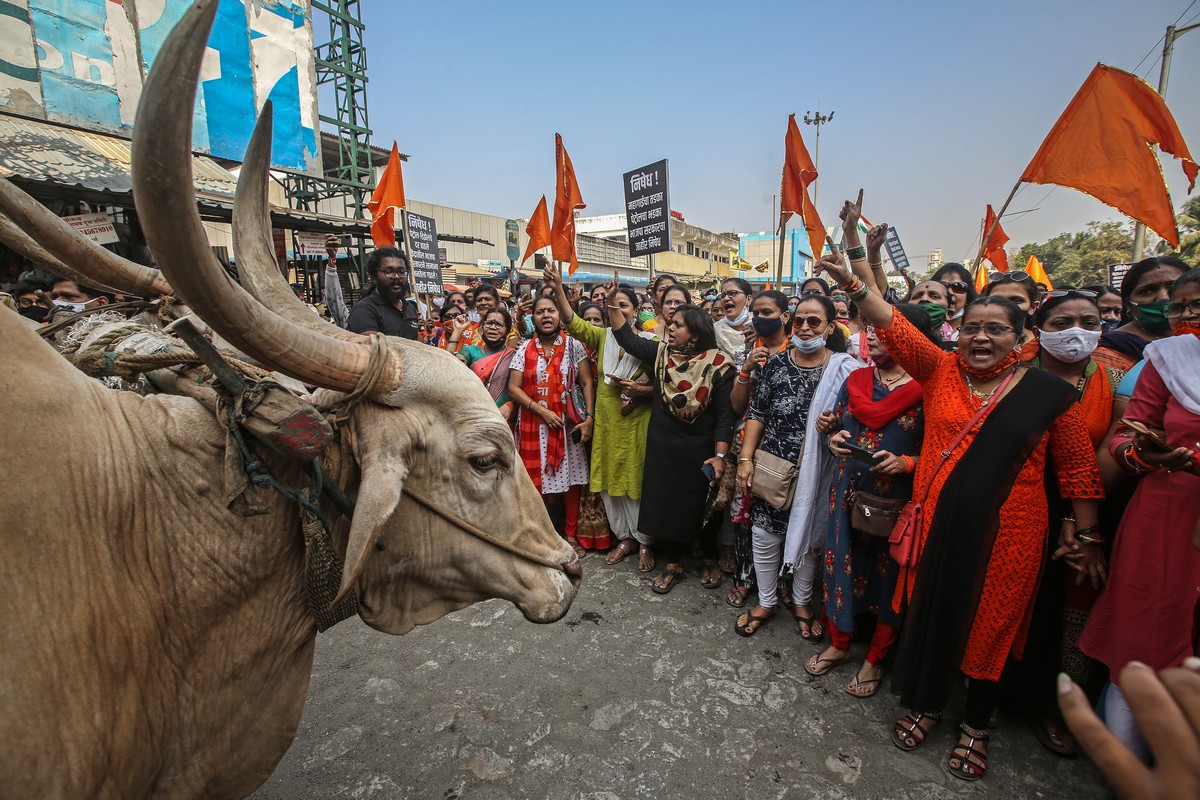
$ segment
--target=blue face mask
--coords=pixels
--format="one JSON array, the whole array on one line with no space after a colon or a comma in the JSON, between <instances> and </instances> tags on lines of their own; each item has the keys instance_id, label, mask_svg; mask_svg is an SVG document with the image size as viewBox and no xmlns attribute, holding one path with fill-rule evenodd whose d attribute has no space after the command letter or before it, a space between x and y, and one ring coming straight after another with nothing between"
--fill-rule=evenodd
<instances>
[{"instance_id":1,"label":"blue face mask","mask_svg":"<svg viewBox=\"0 0 1200 800\"><path fill-rule=\"evenodd\" d=\"M822 336L804 340L793 334L790 341L792 345L802 353L807 354L815 353L824 347L826 343L826 337Z\"/></svg>"}]
</instances>

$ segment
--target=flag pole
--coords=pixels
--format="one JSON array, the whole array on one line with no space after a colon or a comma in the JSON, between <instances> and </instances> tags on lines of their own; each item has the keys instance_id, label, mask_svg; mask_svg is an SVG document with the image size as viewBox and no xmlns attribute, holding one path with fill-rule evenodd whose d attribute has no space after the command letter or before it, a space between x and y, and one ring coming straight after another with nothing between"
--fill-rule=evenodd
<instances>
[{"instance_id":1,"label":"flag pole","mask_svg":"<svg viewBox=\"0 0 1200 800\"><path fill-rule=\"evenodd\" d=\"M999 224L1001 218L1009 206L1024 181L1019 179L996 215L991 226L988 226L984 235L981 240L979 252L975 261L975 267L978 268L982 263L983 255L991 236L995 229Z\"/></svg>"},{"instance_id":2,"label":"flag pole","mask_svg":"<svg viewBox=\"0 0 1200 800\"><path fill-rule=\"evenodd\" d=\"M777 275L777 283L782 283L783 262L785 246L785 238L787 217L781 209L780 213L779 228L779 243L776 269Z\"/></svg>"},{"instance_id":3,"label":"flag pole","mask_svg":"<svg viewBox=\"0 0 1200 800\"><path fill-rule=\"evenodd\" d=\"M422 307L415 280L412 252L408 221L408 213L405 206L400 208L402 234L404 242L410 292L416 300L419 321L424 323L426 319L425 315L422 311Z\"/></svg>"}]
</instances>

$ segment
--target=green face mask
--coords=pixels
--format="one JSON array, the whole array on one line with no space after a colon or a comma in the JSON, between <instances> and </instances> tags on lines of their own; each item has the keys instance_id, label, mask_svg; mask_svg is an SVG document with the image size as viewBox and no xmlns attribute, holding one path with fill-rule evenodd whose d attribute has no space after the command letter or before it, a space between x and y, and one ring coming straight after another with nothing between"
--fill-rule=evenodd
<instances>
[{"instance_id":1,"label":"green face mask","mask_svg":"<svg viewBox=\"0 0 1200 800\"><path fill-rule=\"evenodd\" d=\"M926 301L915 304L919 307L926 311L930 317L934 328L940 327L945 322L947 315L947 308L938 304Z\"/></svg>"},{"instance_id":2,"label":"green face mask","mask_svg":"<svg viewBox=\"0 0 1200 800\"><path fill-rule=\"evenodd\" d=\"M655 313L650 310L644 310L639 313L637 319L639 323L643 325L646 323L655 319Z\"/></svg>"},{"instance_id":3,"label":"green face mask","mask_svg":"<svg viewBox=\"0 0 1200 800\"><path fill-rule=\"evenodd\" d=\"M1171 303L1167 300L1139 304L1135 304L1135 315L1140 325L1148 331L1168 331L1171 327L1166 317L1166 309Z\"/></svg>"}]
</instances>

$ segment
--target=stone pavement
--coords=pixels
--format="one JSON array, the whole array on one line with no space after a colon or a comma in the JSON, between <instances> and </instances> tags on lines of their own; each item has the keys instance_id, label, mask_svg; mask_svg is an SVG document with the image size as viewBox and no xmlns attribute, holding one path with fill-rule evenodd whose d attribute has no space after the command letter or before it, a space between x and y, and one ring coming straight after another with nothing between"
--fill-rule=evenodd
<instances>
[{"instance_id":1,"label":"stone pavement","mask_svg":"<svg viewBox=\"0 0 1200 800\"><path fill-rule=\"evenodd\" d=\"M973 785L951 777L944 768L961 704L961 691L943 723L915 753L904 753L890 743L891 724L903 713L886 689L864 701L842 692L857 667L845 665L817 679L806 675L801 663L817 649L800 638L786 616L779 616L749 640L732 633L736 612L724 603L728 582L715 592L701 588L694 572L668 596L654 595L633 556L614 568L593 553L586 558L583 588L565 620L545 627L528 623L512 605L497 600L479 604L401 637L387 636L353 619L320 636L304 718L293 747L254 798L378 798L604 800L643 798L914 798L1083 798L1111 796L1087 758L1063 759L1045 752L1022 721L1003 717L992 735L990 772ZM856 643L852 654L861 660L866 644Z\"/></svg>"}]
</instances>

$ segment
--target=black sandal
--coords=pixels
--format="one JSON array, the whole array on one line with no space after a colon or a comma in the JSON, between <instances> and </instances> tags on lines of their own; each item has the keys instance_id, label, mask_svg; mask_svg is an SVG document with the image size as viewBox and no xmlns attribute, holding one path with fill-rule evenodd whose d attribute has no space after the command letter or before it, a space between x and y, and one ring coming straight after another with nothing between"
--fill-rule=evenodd
<instances>
[{"instance_id":1,"label":"black sandal","mask_svg":"<svg viewBox=\"0 0 1200 800\"><path fill-rule=\"evenodd\" d=\"M703 588L710 589L715 589L720 587L724 580L724 575L720 569L716 560L709 559L704 561L700 574L700 583Z\"/></svg>"},{"instance_id":2,"label":"black sandal","mask_svg":"<svg viewBox=\"0 0 1200 800\"><path fill-rule=\"evenodd\" d=\"M656 593L665 595L671 592L675 585L687 578L682 566L674 569L667 568L662 571L652 583L652 590ZM665 577L669 577L669 581L664 585L660 586L659 580Z\"/></svg>"},{"instance_id":3,"label":"black sandal","mask_svg":"<svg viewBox=\"0 0 1200 800\"><path fill-rule=\"evenodd\" d=\"M928 735L940 722L942 718L942 713L922 713L914 714L910 713L895 723L892 735L892 741L898 748L907 752L911 752L923 744ZM926 719L932 720L933 724L927 728L923 728L921 724Z\"/></svg>"},{"instance_id":4,"label":"black sandal","mask_svg":"<svg viewBox=\"0 0 1200 800\"><path fill-rule=\"evenodd\" d=\"M974 747L976 742L988 743L991 735L986 731L980 732L968 727L963 722L959 727L962 735L968 738L968 744L958 743L951 749L948 769L951 775L966 781L976 781L984 777L987 770L987 755ZM959 761L958 766L954 765L953 761ZM977 760L972 761L972 757Z\"/></svg>"},{"instance_id":5,"label":"black sandal","mask_svg":"<svg viewBox=\"0 0 1200 800\"><path fill-rule=\"evenodd\" d=\"M819 615L811 613L810 609L798 604L791 610L796 623L797 631L802 638L811 644L817 645L823 641L824 629ZM809 616L802 616L801 610L810 611Z\"/></svg>"}]
</instances>

